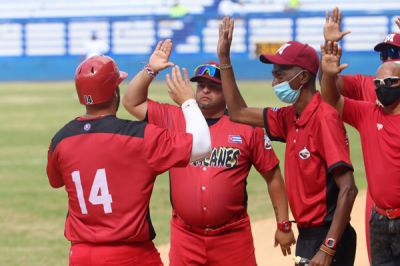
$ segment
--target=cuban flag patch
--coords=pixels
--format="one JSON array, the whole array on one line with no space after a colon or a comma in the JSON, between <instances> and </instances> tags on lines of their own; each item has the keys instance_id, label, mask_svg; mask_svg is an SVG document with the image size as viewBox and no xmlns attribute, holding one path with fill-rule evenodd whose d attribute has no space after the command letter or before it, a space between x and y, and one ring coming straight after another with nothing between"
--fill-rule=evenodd
<instances>
[{"instance_id":1,"label":"cuban flag patch","mask_svg":"<svg viewBox=\"0 0 400 266\"><path fill-rule=\"evenodd\" d=\"M243 144L242 143L242 137L239 135L228 135L228 142L233 143Z\"/></svg>"}]
</instances>

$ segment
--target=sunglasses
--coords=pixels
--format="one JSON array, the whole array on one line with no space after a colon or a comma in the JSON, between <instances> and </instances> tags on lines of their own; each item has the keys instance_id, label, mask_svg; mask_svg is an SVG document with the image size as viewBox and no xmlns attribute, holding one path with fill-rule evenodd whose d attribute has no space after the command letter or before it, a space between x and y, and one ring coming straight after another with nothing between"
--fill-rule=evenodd
<instances>
[{"instance_id":1,"label":"sunglasses","mask_svg":"<svg viewBox=\"0 0 400 266\"><path fill-rule=\"evenodd\" d=\"M221 79L220 72L220 68L214 65L202 64L204 65L199 65L199 66L195 68L194 72L195 72L194 76L201 76L207 74L210 76L220 79Z\"/></svg>"},{"instance_id":2,"label":"sunglasses","mask_svg":"<svg viewBox=\"0 0 400 266\"><path fill-rule=\"evenodd\" d=\"M390 87L394 85L400 81L400 77L387 77L389 78L381 79L374 79L373 81L376 88L380 86L383 86Z\"/></svg>"},{"instance_id":3,"label":"sunglasses","mask_svg":"<svg viewBox=\"0 0 400 266\"><path fill-rule=\"evenodd\" d=\"M385 61L389 59L399 59L400 57L400 51L399 47L397 47L393 46L380 52L380 57L381 61Z\"/></svg>"}]
</instances>

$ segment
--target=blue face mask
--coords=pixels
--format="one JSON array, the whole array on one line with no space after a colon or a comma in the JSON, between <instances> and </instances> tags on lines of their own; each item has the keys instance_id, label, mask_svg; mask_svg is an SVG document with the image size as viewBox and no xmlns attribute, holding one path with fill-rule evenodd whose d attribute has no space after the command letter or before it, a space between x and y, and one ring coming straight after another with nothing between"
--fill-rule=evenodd
<instances>
[{"instance_id":1,"label":"blue face mask","mask_svg":"<svg viewBox=\"0 0 400 266\"><path fill-rule=\"evenodd\" d=\"M283 102L291 104L296 102L299 96L303 85L300 86L298 90L294 90L291 88L289 83L296 78L299 74L303 72L303 70L298 73L292 78L288 81L284 81L272 87L277 97Z\"/></svg>"}]
</instances>

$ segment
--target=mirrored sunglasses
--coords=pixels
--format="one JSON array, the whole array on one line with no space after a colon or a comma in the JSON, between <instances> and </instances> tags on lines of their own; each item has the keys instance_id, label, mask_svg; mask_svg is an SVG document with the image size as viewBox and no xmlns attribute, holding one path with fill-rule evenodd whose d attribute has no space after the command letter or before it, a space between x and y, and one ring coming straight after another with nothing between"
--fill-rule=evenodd
<instances>
[{"instance_id":1,"label":"mirrored sunglasses","mask_svg":"<svg viewBox=\"0 0 400 266\"><path fill-rule=\"evenodd\" d=\"M399 59L400 57L400 51L399 47L394 47L394 46L380 52L380 57L381 61L385 61L389 59Z\"/></svg>"},{"instance_id":2,"label":"mirrored sunglasses","mask_svg":"<svg viewBox=\"0 0 400 266\"><path fill-rule=\"evenodd\" d=\"M199 65L199 66L195 68L194 73L195 76L201 76L207 74L210 76L220 79L220 68L214 65L202 64L204 65Z\"/></svg>"},{"instance_id":3,"label":"mirrored sunglasses","mask_svg":"<svg viewBox=\"0 0 400 266\"><path fill-rule=\"evenodd\" d=\"M374 79L373 81L376 88L380 86L383 86L390 87L399 82L400 81L400 77L387 77L389 78L381 79Z\"/></svg>"}]
</instances>

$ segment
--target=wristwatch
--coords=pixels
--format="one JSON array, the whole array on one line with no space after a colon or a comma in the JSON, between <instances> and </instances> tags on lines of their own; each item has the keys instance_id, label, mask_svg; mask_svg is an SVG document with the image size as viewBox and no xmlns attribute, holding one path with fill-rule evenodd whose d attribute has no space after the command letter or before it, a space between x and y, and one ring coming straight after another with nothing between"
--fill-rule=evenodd
<instances>
[{"instance_id":1,"label":"wristwatch","mask_svg":"<svg viewBox=\"0 0 400 266\"><path fill-rule=\"evenodd\" d=\"M278 221L277 226L280 231L286 232L290 232L291 230L291 221L281 221L283 222L279 222Z\"/></svg>"},{"instance_id":2,"label":"wristwatch","mask_svg":"<svg viewBox=\"0 0 400 266\"><path fill-rule=\"evenodd\" d=\"M335 239L331 238L328 238L324 241L324 245L330 248L331 249L336 250L337 242Z\"/></svg>"}]
</instances>

